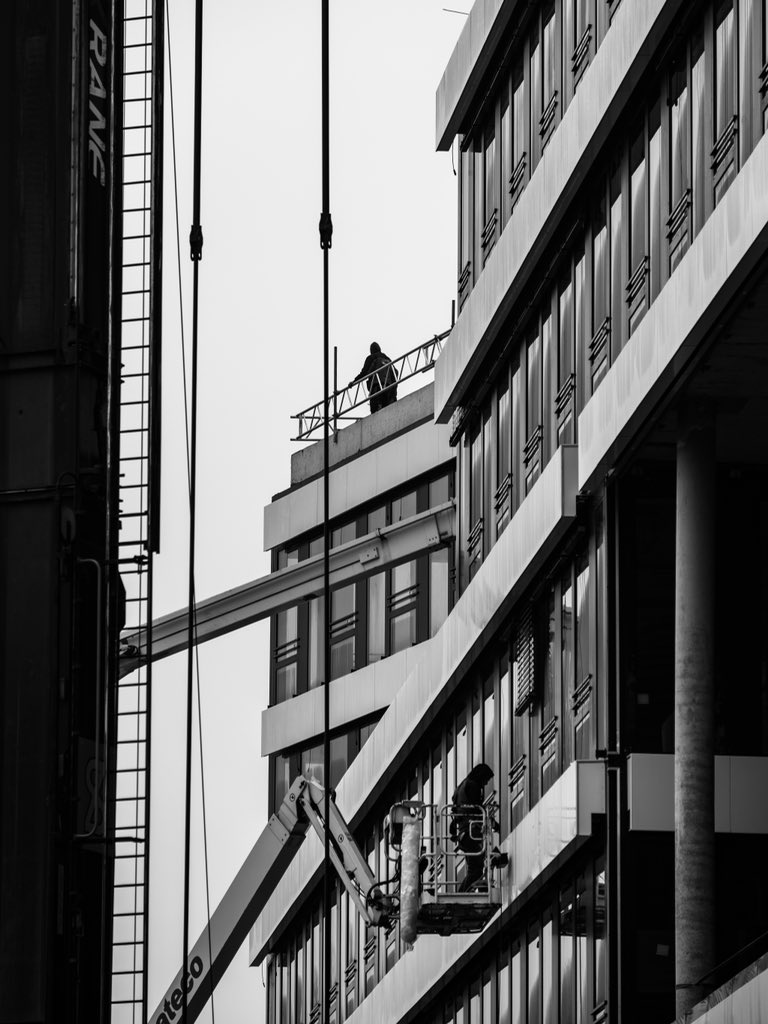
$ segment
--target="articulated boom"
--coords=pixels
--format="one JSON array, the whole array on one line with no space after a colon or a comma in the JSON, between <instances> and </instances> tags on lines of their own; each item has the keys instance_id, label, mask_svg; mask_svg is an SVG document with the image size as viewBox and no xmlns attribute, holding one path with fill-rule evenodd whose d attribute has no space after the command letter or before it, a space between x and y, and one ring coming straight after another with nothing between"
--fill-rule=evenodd
<instances>
[{"instance_id":1,"label":"articulated boom","mask_svg":"<svg viewBox=\"0 0 768 1024\"><path fill-rule=\"evenodd\" d=\"M396 864L391 881L393 892L385 893L375 879L333 798L326 799L324 786L314 778L299 775L278 807L190 953L188 963L178 972L148 1024L190 1024L195 1021L298 850L310 825L324 843L327 834L331 861L365 923L371 927L389 927L399 914L403 939L412 943L419 932L446 933L480 930L500 906L499 889L494 883L495 869L506 863L506 856L492 849L493 813L487 806L438 809L413 800L395 805L390 812L388 847Z\"/></svg>"}]
</instances>

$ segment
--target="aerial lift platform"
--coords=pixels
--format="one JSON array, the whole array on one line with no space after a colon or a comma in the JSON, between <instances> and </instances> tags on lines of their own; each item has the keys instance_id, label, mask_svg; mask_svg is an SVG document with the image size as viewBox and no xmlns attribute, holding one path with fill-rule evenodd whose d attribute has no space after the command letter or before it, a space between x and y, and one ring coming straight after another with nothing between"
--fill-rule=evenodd
<instances>
[{"instance_id":1,"label":"aerial lift platform","mask_svg":"<svg viewBox=\"0 0 768 1024\"><path fill-rule=\"evenodd\" d=\"M420 933L449 934L480 931L501 906L501 894L498 873L508 860L493 847L494 805L441 807L410 800L394 805L387 819L387 856L394 866L389 881L376 881L332 795L327 801L324 785L313 777L302 775L295 779L278 810L274 813L190 953L188 962L179 970L150 1019L151 1024L189 1024L196 1020L299 848L311 825L323 842L328 834L330 859L366 926L388 928L399 919L402 939L411 945ZM469 859L474 857L480 860L480 871L475 867L476 882L465 885ZM456 836L460 831L469 841L472 853L457 849ZM186 992L186 1015L182 1011Z\"/></svg>"}]
</instances>

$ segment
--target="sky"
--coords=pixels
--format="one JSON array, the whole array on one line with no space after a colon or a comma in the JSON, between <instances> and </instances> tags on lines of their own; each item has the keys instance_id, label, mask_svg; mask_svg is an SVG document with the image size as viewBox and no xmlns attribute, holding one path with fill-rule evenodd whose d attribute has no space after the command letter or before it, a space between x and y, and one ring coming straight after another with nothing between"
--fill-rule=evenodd
<instances>
[{"instance_id":1,"label":"sky","mask_svg":"<svg viewBox=\"0 0 768 1024\"><path fill-rule=\"evenodd\" d=\"M317 228L321 206L320 0L220 0L205 5L203 65L202 186L203 257L200 272L196 589L200 600L268 573L269 557L263 550L263 507L289 484L295 422L289 416L322 399L322 259ZM435 153L435 90L465 21L464 16L442 9L446 0L330 0L331 208L334 231L330 262L330 341L338 347L339 381L346 384L359 370L374 339L393 358L449 327L455 290L457 185L451 153ZM187 349L191 341L191 267L187 240L191 223L194 20L193 0L168 0L176 145L182 296L180 308L168 65L166 58L163 292L163 419L161 549L154 563L155 616L183 608L187 598L188 510L180 324L183 312ZM268 702L269 625L259 623L199 647L211 911L215 908L267 821L267 761L260 756L261 712ZM156 664L153 673L152 713L149 1006L152 1013L182 961L186 654ZM249 968L247 942L214 994L215 1019L219 1024L262 1023L266 1004L262 968ZM206 920L198 738L195 734L190 944L194 943Z\"/></svg>"}]
</instances>

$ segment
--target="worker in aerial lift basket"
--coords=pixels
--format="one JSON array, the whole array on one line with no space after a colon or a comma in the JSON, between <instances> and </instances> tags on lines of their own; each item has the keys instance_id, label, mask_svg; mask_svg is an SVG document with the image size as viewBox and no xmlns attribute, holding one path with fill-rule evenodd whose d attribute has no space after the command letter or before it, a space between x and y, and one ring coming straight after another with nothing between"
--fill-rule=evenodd
<instances>
[{"instance_id":1,"label":"worker in aerial lift basket","mask_svg":"<svg viewBox=\"0 0 768 1024\"><path fill-rule=\"evenodd\" d=\"M370 346L370 354L366 359L360 372L350 383L350 387L355 382L371 375L367 382L370 399L371 412L374 413L380 409L395 402L397 397L397 374L388 356L382 352L378 342L373 342Z\"/></svg>"},{"instance_id":2,"label":"worker in aerial lift basket","mask_svg":"<svg viewBox=\"0 0 768 1024\"><path fill-rule=\"evenodd\" d=\"M466 873L458 892L469 892L482 877L484 871L483 808L485 787L493 777L493 770L486 763L480 763L472 769L453 794L451 820L449 830L458 850L465 854ZM491 865L503 868L508 862L508 856L494 847L491 853ZM493 831L498 831L498 824L492 820Z\"/></svg>"}]
</instances>

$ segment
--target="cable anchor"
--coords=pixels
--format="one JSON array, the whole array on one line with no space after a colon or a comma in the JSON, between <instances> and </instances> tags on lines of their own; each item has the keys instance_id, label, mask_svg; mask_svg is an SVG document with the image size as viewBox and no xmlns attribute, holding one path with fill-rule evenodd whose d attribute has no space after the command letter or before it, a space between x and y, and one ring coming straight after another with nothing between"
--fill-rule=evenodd
<instances>
[{"instance_id":1,"label":"cable anchor","mask_svg":"<svg viewBox=\"0 0 768 1024\"><path fill-rule=\"evenodd\" d=\"M330 212L323 212L320 217L319 226L321 250L332 248L332 240L333 226Z\"/></svg>"},{"instance_id":2,"label":"cable anchor","mask_svg":"<svg viewBox=\"0 0 768 1024\"><path fill-rule=\"evenodd\" d=\"M190 247L190 257L193 262L200 261L202 257L203 237L202 228L200 224L192 224L190 231L189 239Z\"/></svg>"}]
</instances>

